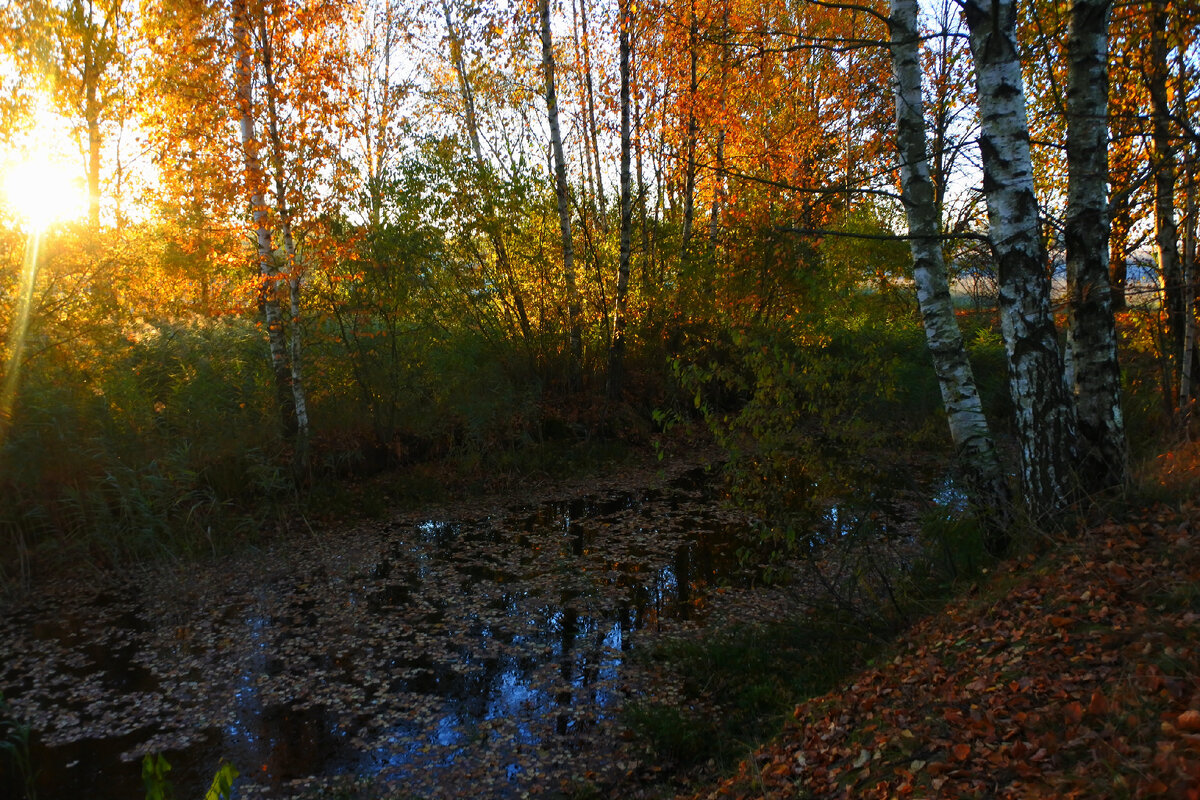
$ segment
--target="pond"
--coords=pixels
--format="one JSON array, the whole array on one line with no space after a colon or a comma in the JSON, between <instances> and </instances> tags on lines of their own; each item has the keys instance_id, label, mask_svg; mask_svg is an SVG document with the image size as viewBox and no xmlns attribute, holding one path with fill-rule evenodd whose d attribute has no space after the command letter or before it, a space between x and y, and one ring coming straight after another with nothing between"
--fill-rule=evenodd
<instances>
[{"instance_id":1,"label":"pond","mask_svg":"<svg viewBox=\"0 0 1200 800\"><path fill-rule=\"evenodd\" d=\"M627 656L640 637L697 626L718 594L748 590L762 575L738 556L752 521L720 505L705 470L692 468L644 489L600 490L520 505L456 509L436 518L406 516L288 541L235 559L163 573L89 580L50 588L8 609L0 619L0 686L12 715L34 728L32 757L39 800L141 798L140 758L146 753L165 753L178 798L200 798L222 759L238 767L237 798L315 797L366 786L371 796L503 797L573 788L577 781L612 783L638 767L626 749L617 713L625 700L670 692ZM22 797L12 768L0 777L0 799Z\"/></svg>"}]
</instances>

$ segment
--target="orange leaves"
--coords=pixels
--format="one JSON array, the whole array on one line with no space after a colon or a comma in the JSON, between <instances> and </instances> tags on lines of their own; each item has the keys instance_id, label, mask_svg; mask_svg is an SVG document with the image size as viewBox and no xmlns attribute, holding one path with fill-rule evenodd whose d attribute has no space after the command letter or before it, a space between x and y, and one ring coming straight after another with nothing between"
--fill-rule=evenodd
<instances>
[{"instance_id":1,"label":"orange leaves","mask_svg":"<svg viewBox=\"0 0 1200 800\"><path fill-rule=\"evenodd\" d=\"M860 674L841 691L796 707L794 728L770 755L800 765L788 782L765 779L752 796L895 797L1038 797L1151 796L1200 797L1200 619L1188 602L1163 601L1170 586L1189 586L1200 572L1200 550L1192 532L1200 522L1196 508L1186 507L1184 519L1155 508L1139 520L1106 523L1080 542L1067 544L1040 569L1033 561L1012 567L1026 572L1004 595L972 605L962 601L918 625L887 666Z\"/></svg>"}]
</instances>

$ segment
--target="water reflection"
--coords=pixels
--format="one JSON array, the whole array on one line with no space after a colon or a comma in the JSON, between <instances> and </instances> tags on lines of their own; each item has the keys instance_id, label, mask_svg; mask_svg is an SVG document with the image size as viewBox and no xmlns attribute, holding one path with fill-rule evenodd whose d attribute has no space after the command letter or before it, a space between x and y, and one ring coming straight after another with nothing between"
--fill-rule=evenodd
<instances>
[{"instance_id":1,"label":"water reflection","mask_svg":"<svg viewBox=\"0 0 1200 800\"><path fill-rule=\"evenodd\" d=\"M164 749L175 769L178 796L201 796L222 757L243 771L238 790L268 797L294 796L302 780L324 785L337 776L368 778L382 787L450 797L483 780L489 796L520 796L553 765L565 774L603 768L609 752L593 737L612 736L614 710L622 703L624 661L637 631L696 619L714 586L748 584L759 576L738 560L748 522L719 510L700 471L657 491L616 493L516 509L484 519L393 523L353 541L287 553L287 569L268 577L254 567L204 576L213 589L191 601L180 600L177 619L138 594L93 596L72 609L33 606L19 622L0 623L0 641L27 656L0 667L0 689L47 732L69 741L72 730L63 714L82 713L86 703L28 675L42 655L50 654L45 671L91 681L124 721L107 732L97 727L88 745L77 742L38 750L36 758L56 771L38 787L41 800L129 798L139 793L137 756L145 749ZM152 698L161 712L141 723L133 693ZM534 769L535 751L557 753ZM834 509L829 523L841 526L845 512ZM73 760L86 768L58 769Z\"/></svg>"}]
</instances>

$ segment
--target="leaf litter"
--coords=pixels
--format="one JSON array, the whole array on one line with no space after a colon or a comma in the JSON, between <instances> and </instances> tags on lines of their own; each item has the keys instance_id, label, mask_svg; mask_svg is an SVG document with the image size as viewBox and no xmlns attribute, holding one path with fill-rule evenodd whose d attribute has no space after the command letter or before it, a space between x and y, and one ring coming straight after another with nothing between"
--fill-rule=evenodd
<instances>
[{"instance_id":1,"label":"leaf litter","mask_svg":"<svg viewBox=\"0 0 1200 800\"><path fill-rule=\"evenodd\" d=\"M641 767L627 748L616 714L627 699L672 691L647 667L637 667L625 657L637 637L698 626L716 586L750 585L755 570L740 565L735 551L752 521L714 501L701 470L680 461L662 476L644 472L625 476L625 486L592 484L563 499L545 486L520 498L495 498L428 514L398 514L387 520L277 543L263 551L169 574L155 572L64 580L14 604L0 619L0 688L13 714L35 730L41 797L131 797L141 791L137 762L145 753L166 752L181 792L196 795L223 757L239 768L238 797L303 797L354 786L373 796L515 796L567 789L584 777L593 784L617 783Z\"/></svg>"},{"instance_id":2,"label":"leaf litter","mask_svg":"<svg viewBox=\"0 0 1200 800\"><path fill-rule=\"evenodd\" d=\"M992 797L997 798L1200 797L1200 505L1193 501L1174 508L1159 506L1086 528L1039 559L1033 555L1004 564L987 586L919 623L898 642L888 660L859 674L837 690L799 704L783 735L741 764L738 774L689 798L790 798Z\"/></svg>"}]
</instances>

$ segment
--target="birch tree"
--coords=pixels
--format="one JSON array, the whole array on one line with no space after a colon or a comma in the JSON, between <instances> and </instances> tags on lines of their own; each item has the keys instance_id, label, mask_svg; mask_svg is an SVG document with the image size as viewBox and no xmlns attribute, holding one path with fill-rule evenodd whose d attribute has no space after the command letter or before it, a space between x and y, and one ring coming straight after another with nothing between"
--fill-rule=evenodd
<instances>
[{"instance_id":1,"label":"birch tree","mask_svg":"<svg viewBox=\"0 0 1200 800\"><path fill-rule=\"evenodd\" d=\"M293 435L299 429L291 383L292 379L278 290L280 276L274 257L265 191L266 178L259 153L260 144L255 134L255 110L253 86L253 59L251 32L252 21L247 0L233 0L231 8L234 70L239 136L244 158L245 191L249 201L257 251L257 259L262 282L261 301L266 327L276 391L284 429Z\"/></svg>"},{"instance_id":2,"label":"birch tree","mask_svg":"<svg viewBox=\"0 0 1200 800\"><path fill-rule=\"evenodd\" d=\"M1070 323L1068 331L1078 429L1079 475L1086 489L1099 489L1124 483L1127 459L1120 391L1120 380L1109 278L1108 146L1107 120L1108 112L1108 23L1111 0L1073 0L1070 11L1069 60L1066 103L1068 192L1065 225L1066 254L1070 297Z\"/></svg>"},{"instance_id":3,"label":"birch tree","mask_svg":"<svg viewBox=\"0 0 1200 800\"><path fill-rule=\"evenodd\" d=\"M306 395L303 380L300 320L302 267L297 252L292 213L289 203L288 175L284 163L284 146L280 128L279 100L271 39L267 28L265 11L260 8L259 27L263 79L268 112L267 129L275 188L275 203L287 269L281 277L287 283L290 315L289 326L290 339L288 358L296 424L298 464L306 467L309 424Z\"/></svg>"},{"instance_id":4,"label":"birch tree","mask_svg":"<svg viewBox=\"0 0 1200 800\"><path fill-rule=\"evenodd\" d=\"M1063 364L1050 303L1050 282L1040 235L1038 202L1034 190L1023 82L1014 33L1015 9L1014 0L965 0L964 11L974 63L980 118L979 146L982 159L983 185L988 207L989 236L998 270L1001 325L1005 343L1016 436L1019 448L1021 481L1027 505L1035 515L1062 509L1069 497L1074 414L1063 380Z\"/></svg>"},{"instance_id":5,"label":"birch tree","mask_svg":"<svg viewBox=\"0 0 1200 800\"><path fill-rule=\"evenodd\" d=\"M620 246L618 276L614 309L613 333L609 356L607 393L610 399L619 399L623 384L625 319L631 254L632 218L631 173L631 124L630 101L631 73L630 18L626 0L620 0L619 21L620 117L620 180L619 194L620 215L619 228Z\"/></svg>"},{"instance_id":6,"label":"birch tree","mask_svg":"<svg viewBox=\"0 0 1200 800\"><path fill-rule=\"evenodd\" d=\"M553 160L554 175L563 252L563 273L566 286L568 308L569 344L568 384L572 391L578 390L582 383L582 347L581 312L574 267L574 256L570 215L570 199L560 125L560 119L555 80L555 62L550 21L549 0L539 0L538 5L542 51L542 64Z\"/></svg>"},{"instance_id":7,"label":"birch tree","mask_svg":"<svg viewBox=\"0 0 1200 800\"><path fill-rule=\"evenodd\" d=\"M464 120L476 168L481 178L489 172L489 165L482 146L474 89L464 53L463 36L455 22L449 0L443 0L442 9L447 31L451 65L457 79ZM516 275L502 228L494 220L496 210L490 191L484 193L483 202L487 236L494 252L498 271L512 300L514 310L527 350L532 346L533 333L524 301L524 295Z\"/></svg>"},{"instance_id":8,"label":"birch tree","mask_svg":"<svg viewBox=\"0 0 1200 800\"><path fill-rule=\"evenodd\" d=\"M1149 13L1150 29L1146 79L1150 102L1151 145L1154 203L1154 243L1162 279L1171 351L1170 362L1179 365L1185 333L1182 267L1178 244L1178 227L1175 215L1175 199L1177 175L1176 156L1171 134L1172 110L1170 106L1168 20L1167 0L1152 0Z\"/></svg>"},{"instance_id":9,"label":"birch tree","mask_svg":"<svg viewBox=\"0 0 1200 800\"><path fill-rule=\"evenodd\" d=\"M938 194L931 178L927 152L916 0L890 0L890 48L893 72L902 198L907 217L914 278L927 341L937 377L951 434L971 497L989 523L987 544L992 551L1001 552L1006 544L1010 497L954 312L941 245Z\"/></svg>"}]
</instances>

